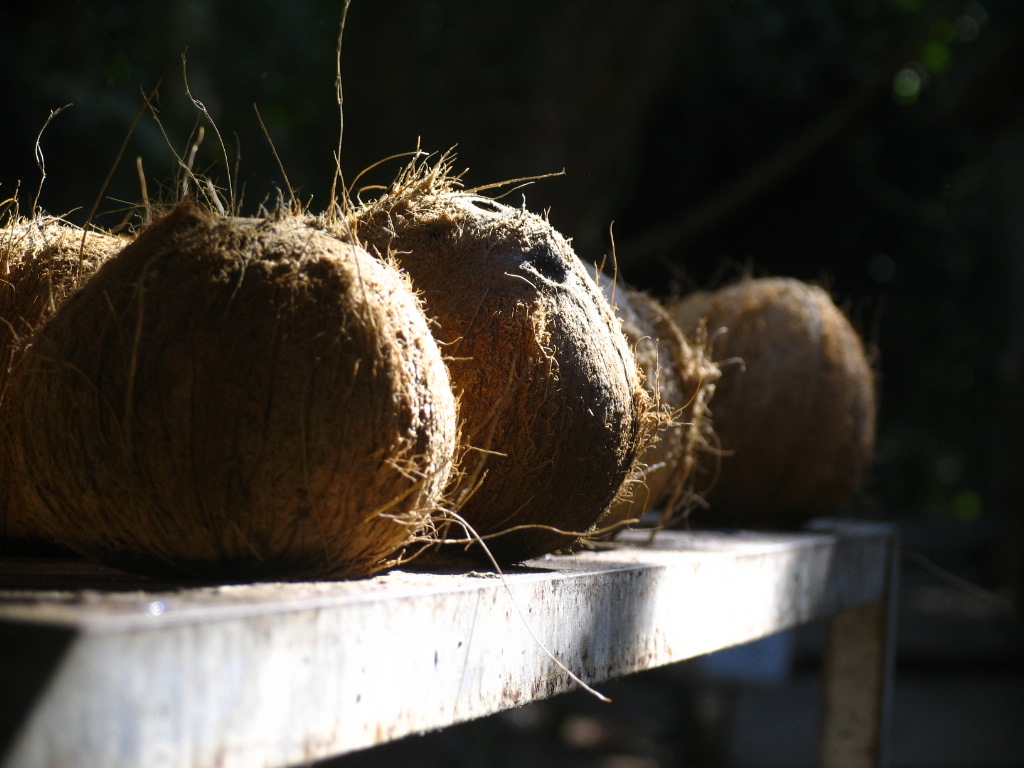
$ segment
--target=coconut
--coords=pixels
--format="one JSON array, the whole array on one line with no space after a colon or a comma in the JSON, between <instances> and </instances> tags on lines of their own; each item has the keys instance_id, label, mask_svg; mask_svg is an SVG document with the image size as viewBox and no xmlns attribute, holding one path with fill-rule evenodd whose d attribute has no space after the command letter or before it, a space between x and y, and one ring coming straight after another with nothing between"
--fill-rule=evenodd
<instances>
[{"instance_id":1,"label":"coconut","mask_svg":"<svg viewBox=\"0 0 1024 768\"><path fill-rule=\"evenodd\" d=\"M622 328L644 375L645 387L662 417L655 433L655 439L641 455L640 474L630 482L603 522L607 525L630 519L639 519L648 509L659 508L664 522L681 510L688 510L702 498L698 485L698 458L714 442L709 406L720 371L708 355L704 327L694 327L688 339L658 301L644 292L636 290L600 272L596 281L620 319Z\"/></svg>"},{"instance_id":2,"label":"coconut","mask_svg":"<svg viewBox=\"0 0 1024 768\"><path fill-rule=\"evenodd\" d=\"M0 438L0 551L19 553L51 548L50 536L25 511L17 496L19 477L13 474L6 433L10 410L6 394L11 377L19 367L24 350L32 341L36 329L46 321L76 288L89 278L101 264L130 242L129 238L95 230L83 230L54 217L38 215L31 218L11 217L0 230Z\"/></svg>"},{"instance_id":3,"label":"coconut","mask_svg":"<svg viewBox=\"0 0 1024 768\"><path fill-rule=\"evenodd\" d=\"M635 360L611 310L565 238L543 217L458 188L438 167L409 171L378 199L354 211L359 239L380 255L393 254L421 294L460 398L463 437L468 449L462 461L463 472L452 491L460 513L499 562L515 562L570 547L603 516L627 476L650 432L649 404Z\"/></svg>"},{"instance_id":4,"label":"coconut","mask_svg":"<svg viewBox=\"0 0 1024 768\"><path fill-rule=\"evenodd\" d=\"M824 289L790 278L747 279L714 292L698 292L670 305L670 314L685 331L703 321L717 337L713 346L717 359L734 359L738 364L724 367L715 395L715 428L723 453L718 481L707 497L716 522L746 525L794 524L818 514L832 514L850 501L861 485L872 460L877 410L875 378L862 341L850 322Z\"/></svg>"},{"instance_id":5,"label":"coconut","mask_svg":"<svg viewBox=\"0 0 1024 768\"><path fill-rule=\"evenodd\" d=\"M184 203L147 228L56 313L27 352L12 397L13 446L19 468L30 478L32 508L61 542L99 561L142 573L221 580L316 577L361 577L388 565L390 556L428 526L448 477L457 440L455 402L443 362L414 294L396 270L320 229L316 220L295 216L256 220L215 216Z\"/></svg>"}]
</instances>

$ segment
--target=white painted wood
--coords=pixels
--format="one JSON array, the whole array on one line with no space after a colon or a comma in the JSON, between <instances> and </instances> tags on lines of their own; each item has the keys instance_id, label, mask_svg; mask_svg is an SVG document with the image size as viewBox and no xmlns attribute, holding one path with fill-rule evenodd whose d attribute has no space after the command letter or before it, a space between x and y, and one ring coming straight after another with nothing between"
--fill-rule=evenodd
<instances>
[{"instance_id":1,"label":"white painted wood","mask_svg":"<svg viewBox=\"0 0 1024 768\"><path fill-rule=\"evenodd\" d=\"M568 690L576 684L545 653L538 640L575 673L593 683L749 641L824 616L854 609L885 598L893 537L888 527L848 526L838 531L783 535L661 532L650 546L639 532L600 551L531 561L530 568L501 577L490 574L447 575L395 572L364 581L253 585L168 591L0 591L0 690L14 691L23 716L0 742L0 763L6 768L78 765L143 768L256 767L293 765L375 745L407 734L443 727ZM33 662L32 648L49 649Z\"/></svg>"},{"instance_id":2,"label":"white painted wood","mask_svg":"<svg viewBox=\"0 0 1024 768\"><path fill-rule=\"evenodd\" d=\"M821 704L821 725L819 730L818 763L824 768L875 768L886 764L889 716L891 704L895 647L895 612L898 560L894 549L889 565L888 592L882 599L837 613L827 619Z\"/></svg>"}]
</instances>

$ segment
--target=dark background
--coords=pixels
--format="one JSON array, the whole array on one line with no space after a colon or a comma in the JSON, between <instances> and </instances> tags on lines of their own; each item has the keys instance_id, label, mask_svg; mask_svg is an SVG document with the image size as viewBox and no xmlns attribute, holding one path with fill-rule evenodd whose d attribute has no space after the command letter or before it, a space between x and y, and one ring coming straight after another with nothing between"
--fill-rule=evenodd
<instances>
[{"instance_id":1,"label":"dark background","mask_svg":"<svg viewBox=\"0 0 1024 768\"><path fill-rule=\"evenodd\" d=\"M437 154L454 147L468 187L565 170L505 198L549 214L588 264L610 254L612 224L620 272L626 280L659 296L719 285L744 272L795 276L825 284L865 336L879 371L881 407L876 465L854 512L902 524L911 553L1020 608L1024 484L1021 478L1024 314L1024 4L1018 0L682 0L354 1L343 47L344 117L342 168L348 181L377 160L418 147ZM82 224L95 204L104 227L138 219L140 157L150 197L171 201L180 194L181 167L201 125L207 132L192 164L228 197L229 178L236 211L254 213L287 186L316 213L328 206L340 128L334 88L340 2L19 2L0 18L0 61L4 75L0 201L16 195L22 214L34 205ZM365 184L386 184L405 160L393 160L367 174ZM43 187L34 145L51 112L69 104L41 133L46 177ZM132 131L147 92L159 94ZM212 122L187 98L185 72L192 96L204 105Z\"/></svg>"}]
</instances>

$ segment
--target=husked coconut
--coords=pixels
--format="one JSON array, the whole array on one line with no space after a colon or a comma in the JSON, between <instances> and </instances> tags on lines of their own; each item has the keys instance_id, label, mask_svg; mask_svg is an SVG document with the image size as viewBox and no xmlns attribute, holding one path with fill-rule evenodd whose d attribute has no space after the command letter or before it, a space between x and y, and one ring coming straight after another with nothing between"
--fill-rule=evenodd
<instances>
[{"instance_id":1,"label":"husked coconut","mask_svg":"<svg viewBox=\"0 0 1024 768\"><path fill-rule=\"evenodd\" d=\"M461 514L499 562L515 562L573 546L606 512L648 438L651 422L650 405L633 357L612 312L568 242L543 217L458 188L442 167L411 167L379 198L355 210L358 239L381 256L391 254L408 274L422 297L460 399L463 439L468 448L462 460L462 472L452 493ZM448 536L464 535L453 526Z\"/></svg>"},{"instance_id":2,"label":"husked coconut","mask_svg":"<svg viewBox=\"0 0 1024 768\"><path fill-rule=\"evenodd\" d=\"M128 238L93 229L84 230L51 216L38 215L28 218L11 216L0 229L0 552L19 553L53 547L49 535L35 520L27 515L17 496L19 478L12 470L11 458L8 454L7 424L9 419L9 404L6 395L10 379L20 364L23 352L32 341L36 329L48 319L73 291L86 281L101 264L130 242Z\"/></svg>"},{"instance_id":3,"label":"husked coconut","mask_svg":"<svg viewBox=\"0 0 1024 768\"><path fill-rule=\"evenodd\" d=\"M60 308L26 352L12 395L13 446L19 470L28 478L33 511L60 542L92 558L137 572L220 580L365 576L385 566L393 554L427 528L450 472L457 439L455 402L444 365L414 294L396 270L322 230L316 221L295 215L257 220L216 216L183 203L151 225Z\"/></svg>"},{"instance_id":4,"label":"husked coconut","mask_svg":"<svg viewBox=\"0 0 1024 768\"><path fill-rule=\"evenodd\" d=\"M719 478L707 498L712 510L709 519L730 525L795 524L815 515L835 512L850 500L861 486L873 456L877 406L875 378L862 341L845 315L822 288L789 278L746 279L717 291L695 293L670 305L670 314L685 331L703 321L715 336L714 351L717 360L735 359L736 365L725 366L715 392L715 429L722 451Z\"/></svg>"},{"instance_id":5,"label":"husked coconut","mask_svg":"<svg viewBox=\"0 0 1024 768\"><path fill-rule=\"evenodd\" d=\"M639 476L627 482L625 491L604 520L604 525L640 518L648 509L659 508L666 522L673 514L698 502L703 494L697 484L708 477L698 478L698 457L714 442L710 406L720 372L707 353L704 327L694 327L686 337L660 302L600 272L597 276L598 285L620 319L622 328L644 375L645 386L662 417L653 441L641 456Z\"/></svg>"}]
</instances>

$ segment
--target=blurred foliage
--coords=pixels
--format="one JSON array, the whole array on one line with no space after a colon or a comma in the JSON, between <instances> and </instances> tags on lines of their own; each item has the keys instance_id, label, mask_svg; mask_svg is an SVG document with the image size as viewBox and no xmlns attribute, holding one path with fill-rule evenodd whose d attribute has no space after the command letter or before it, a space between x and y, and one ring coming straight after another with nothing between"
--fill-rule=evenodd
<instances>
[{"instance_id":1,"label":"blurred foliage","mask_svg":"<svg viewBox=\"0 0 1024 768\"><path fill-rule=\"evenodd\" d=\"M826 283L849 310L878 356L883 402L877 469L862 503L880 514L973 520L1002 513L1020 484L1013 461L1020 430L1020 259L1008 226L1024 204L995 173L1024 138L1024 120L1017 95L1024 70L1024 4L1016 0L651 0L475 2L464 0L354 0L342 56L345 126L342 163L347 179L381 158L421 146L436 153L456 145L470 185L564 170L566 174L514 192L570 236L588 263L609 253L612 221L620 268L626 279L659 295L718 284L744 271L790 275ZM0 200L17 192L23 213L32 205L41 178L33 146L51 111L73 102L45 128L41 144L47 174L39 205L81 223L94 203L145 98L159 83L159 96L132 135L102 200L98 221L111 227L126 217L142 195L135 159L141 157L150 195L172 199L180 193L181 168L201 125L206 131L193 166L225 188L231 169L242 211L251 212L287 184L254 109L256 105L296 196L320 211L327 203L340 131L335 90L335 47L341 2L81 2L19 3L6 11L0 37L6 84L6 140L0 162ZM394 161L364 177L367 183L385 183L398 168ZM212 125L185 92L187 87L214 120Z\"/></svg>"}]
</instances>

